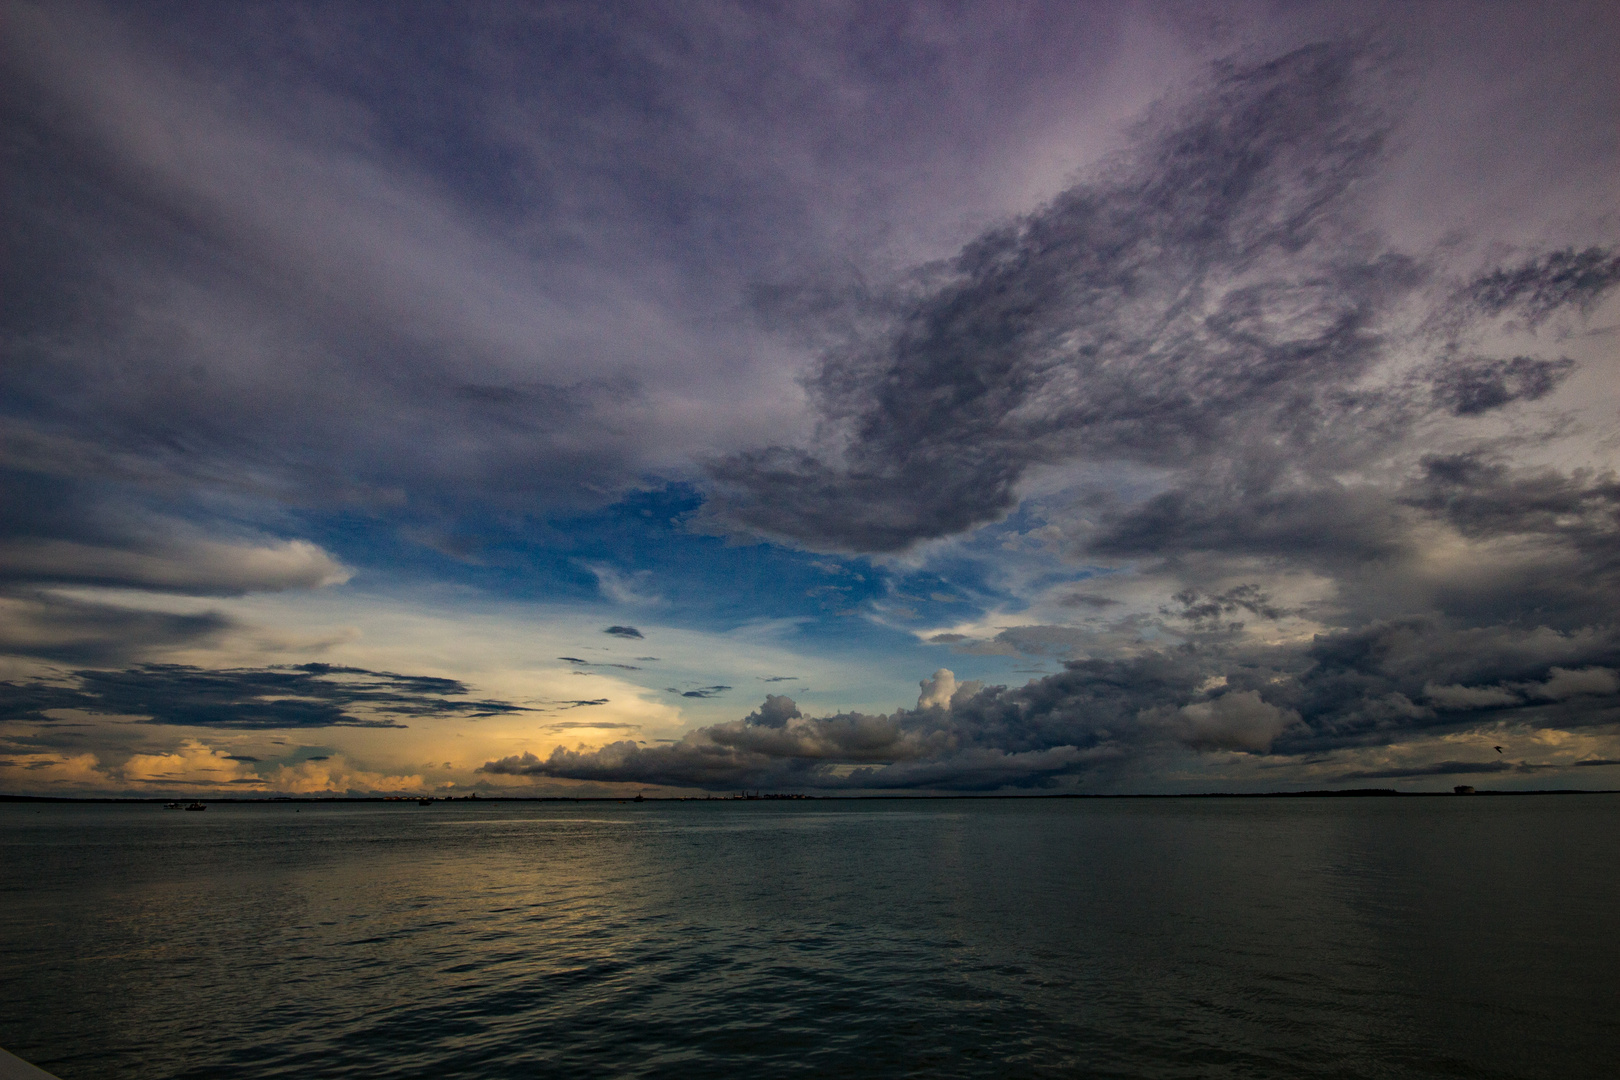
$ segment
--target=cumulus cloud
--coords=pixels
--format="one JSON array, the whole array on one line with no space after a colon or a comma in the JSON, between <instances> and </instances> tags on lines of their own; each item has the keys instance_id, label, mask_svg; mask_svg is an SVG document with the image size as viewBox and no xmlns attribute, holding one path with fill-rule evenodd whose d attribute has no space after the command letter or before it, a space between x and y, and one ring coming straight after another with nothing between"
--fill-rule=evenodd
<instances>
[{"instance_id":1,"label":"cumulus cloud","mask_svg":"<svg viewBox=\"0 0 1620 1080\"><path fill-rule=\"evenodd\" d=\"M920 682L920 692L916 707L920 709L948 706L957 688L954 672L940 667L931 678Z\"/></svg>"},{"instance_id":2,"label":"cumulus cloud","mask_svg":"<svg viewBox=\"0 0 1620 1080\"><path fill-rule=\"evenodd\" d=\"M494 774L710 788L993 790L1000 787L1042 787L1070 777L1107 788L1136 765L1177 753L1239 752L1299 766L1316 755L1385 746L1425 734L1443 737L1478 724L1480 711L1526 726L1605 732L1620 724L1620 682L1610 666L1561 666L1620 654L1620 640L1612 633L1453 627L1427 620L1413 619L1317 636L1304 646L1224 643L1168 651L1146 650L1126 659L1070 659L1062 671L1015 687L959 683L948 668L922 681L916 709L807 717L790 697L770 695L759 709L739 721L698 728L674 743L650 747L627 741L596 749L556 747L547 758L529 752L486 763L483 770ZM1393 765L1377 771L1345 771L1341 779L1441 776L1448 768ZM1508 686L1482 683L1486 674L1508 678Z\"/></svg>"},{"instance_id":3,"label":"cumulus cloud","mask_svg":"<svg viewBox=\"0 0 1620 1080\"><path fill-rule=\"evenodd\" d=\"M364 794L394 792L421 792L427 787L420 774L391 774L365 770L354 766L341 756L307 760L293 765L281 765L256 782L265 790L295 794Z\"/></svg>"}]
</instances>

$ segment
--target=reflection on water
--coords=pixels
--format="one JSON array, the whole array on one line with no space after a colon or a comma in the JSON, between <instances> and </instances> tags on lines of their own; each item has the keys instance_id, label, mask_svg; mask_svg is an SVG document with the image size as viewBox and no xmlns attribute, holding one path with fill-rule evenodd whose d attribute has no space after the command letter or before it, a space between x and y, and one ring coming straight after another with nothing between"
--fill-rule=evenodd
<instances>
[{"instance_id":1,"label":"reflection on water","mask_svg":"<svg viewBox=\"0 0 1620 1080\"><path fill-rule=\"evenodd\" d=\"M0 1044L70 1080L116 1077L448 1077L774 1075L1074 1075L1130 1077L1611 1076L1620 1040L1620 796L1453 799L519 804L212 805L207 814L166 814L159 806L0 806Z\"/></svg>"}]
</instances>

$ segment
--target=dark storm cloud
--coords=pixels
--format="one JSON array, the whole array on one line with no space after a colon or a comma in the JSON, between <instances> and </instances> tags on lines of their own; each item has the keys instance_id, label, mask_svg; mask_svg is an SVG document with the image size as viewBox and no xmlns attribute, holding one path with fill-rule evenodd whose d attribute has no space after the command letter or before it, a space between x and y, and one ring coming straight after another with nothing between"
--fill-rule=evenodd
<instances>
[{"instance_id":1,"label":"dark storm cloud","mask_svg":"<svg viewBox=\"0 0 1620 1080\"><path fill-rule=\"evenodd\" d=\"M97 714L145 717L147 723L240 730L324 727L403 727L396 717L484 717L532 710L499 700L460 700L470 688L455 680L312 663L292 668L240 669L203 669L186 665L150 664L120 671L84 670L74 672L71 685L38 681L0 683L0 718L48 722L50 710L74 710Z\"/></svg>"}]
</instances>

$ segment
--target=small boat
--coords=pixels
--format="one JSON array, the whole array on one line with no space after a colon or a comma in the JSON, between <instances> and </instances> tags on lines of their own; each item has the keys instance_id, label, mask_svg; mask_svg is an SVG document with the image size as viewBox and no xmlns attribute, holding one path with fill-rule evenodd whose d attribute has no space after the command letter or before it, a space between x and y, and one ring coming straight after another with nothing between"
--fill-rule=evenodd
<instances>
[{"instance_id":1,"label":"small boat","mask_svg":"<svg viewBox=\"0 0 1620 1080\"><path fill-rule=\"evenodd\" d=\"M164 804L164 809L173 810L178 810L183 808L182 804L177 801L172 801Z\"/></svg>"},{"instance_id":2,"label":"small boat","mask_svg":"<svg viewBox=\"0 0 1620 1080\"><path fill-rule=\"evenodd\" d=\"M433 805L434 799L430 797L418 799L419 806L428 806Z\"/></svg>"},{"instance_id":3,"label":"small boat","mask_svg":"<svg viewBox=\"0 0 1620 1080\"><path fill-rule=\"evenodd\" d=\"M194 801L182 808L187 811L205 811L207 808L206 804L196 801Z\"/></svg>"}]
</instances>

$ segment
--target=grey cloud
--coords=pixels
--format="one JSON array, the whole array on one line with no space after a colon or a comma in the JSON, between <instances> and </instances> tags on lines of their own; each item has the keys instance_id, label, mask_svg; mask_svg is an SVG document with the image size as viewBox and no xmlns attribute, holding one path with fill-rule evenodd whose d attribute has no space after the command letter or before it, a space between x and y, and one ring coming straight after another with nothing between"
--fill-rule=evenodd
<instances>
[{"instance_id":1,"label":"grey cloud","mask_svg":"<svg viewBox=\"0 0 1620 1080\"><path fill-rule=\"evenodd\" d=\"M1101 610L1121 605L1121 601L1112 598L1086 593L1073 593L1060 599L1059 603L1064 606L1089 608L1096 610Z\"/></svg>"},{"instance_id":2,"label":"grey cloud","mask_svg":"<svg viewBox=\"0 0 1620 1080\"><path fill-rule=\"evenodd\" d=\"M1060 115L1091 93L1078 58L1115 50L1112 16L1065 5L961 22L828 9L815 20L723 5L698 9L480 8L452 29L336 8L312 13L305 39L270 32L276 16L137 6L106 20L89 7L25 7L0 46L9 163L0 406L0 633L15 652L124 670L132 685L11 686L8 710L35 717L59 701L175 702L173 716L311 723L404 714L306 685L301 720L253 672L200 691L167 669L130 667L146 650L204 643L231 628L224 616L134 612L62 598L50 585L112 585L205 595L317 585L344 572L325 552L280 538L287 514L542 510L596 503L697 453L715 456L706 527L829 550L894 551L996 520L1044 465L1127 463L1153 486L1100 492L1065 536L1066 556L1158 573L1171 615L1129 626L1131 659L1092 657L1075 627L1017 627L967 649L1087 657L1024 688L987 688L927 711L821 720L765 710L657 757L635 747L558 759L562 771L829 784L1047 784L1175 748L1281 754L1366 745L1491 718L1596 729L1616 721L1614 612L1620 592L1620 489L1611 475L1515 465L1537 431L1485 441L1579 381L1572 361L1518 342L1495 352L1481 336L1592 313L1620 278L1620 256L1585 241L1458 277L1445 247L1411 252L1382 237L1363 201L1403 140L1389 66L1357 45L1316 45L1266 63L1223 63L1185 104L1160 106L1089 180L894 284L861 251L950 250L963 214L1012 204L949 180L1030 141L1031 100ZM761 316L822 353L805 381L819 429L798 442L775 380L778 350L736 330L736 299L752 286ZM1287 611L1269 596L1269 571L1299 571L1327 582L1316 641L1261 648L1226 628ZM856 269L799 290L762 281L760 267L825 265L854 248ZM224 505L242 535L202 535L177 523L219 517ZM313 684L383 685L362 672L303 671ZM455 688L393 681L386 691L431 703ZM1611 96L1585 108L1586 132L1613 118ZM320 95L290 84L288 70L317 72ZM531 755L506 771L553 768Z\"/></svg>"},{"instance_id":3,"label":"grey cloud","mask_svg":"<svg viewBox=\"0 0 1620 1080\"><path fill-rule=\"evenodd\" d=\"M624 638L633 639L641 639L645 636L635 627L622 625L614 625L605 629L604 633Z\"/></svg>"},{"instance_id":4,"label":"grey cloud","mask_svg":"<svg viewBox=\"0 0 1620 1080\"><path fill-rule=\"evenodd\" d=\"M1536 726L1600 727L1617 719L1612 692L1553 697L1538 691L1569 671L1613 667L1615 602L1620 596L1620 489L1610 473L1522 466L1512 457L1549 436L1529 428L1513 439L1485 434L1484 417L1546 400L1578 371L1572 358L1482 349L1501 315L1534 329L1560 311L1587 316L1620 279L1620 259L1608 246L1554 251L1461 280L1449 272L1446 251L1403 252L1381 237L1359 193L1377 183L1398 118L1379 108L1389 69L1353 45L1319 45L1263 64L1222 66L1201 96L1148 121L1134 150L1037 211L980 238L867 307L806 380L823 424L814 443L765 447L715 462L708 528L771 536L814 549L885 552L964 532L1007 513L1033 468L1066 462L1146 468L1159 480L1147 498L1104 488L1084 496L1064 528L1069 556L1149 571L1170 584L1160 620L1133 614L1114 628L1156 661L1087 660L1022 689L985 693L951 710L954 738L1014 754L1065 746L1140 756L1164 739L1191 748L1291 755L1459 728L1488 713ZM1093 629L1029 625L979 641L944 633L930 640L974 652L1080 655L1102 643ZM1327 628L1314 642L1256 646L1240 624L1308 616ZM1256 567L1325 582L1326 596L1301 609L1274 600ZM1106 612L1107 600L1079 592L1056 604ZM1196 687L1224 676L1225 696L1203 697Z\"/></svg>"},{"instance_id":5,"label":"grey cloud","mask_svg":"<svg viewBox=\"0 0 1620 1080\"><path fill-rule=\"evenodd\" d=\"M578 666L605 667L634 671L642 669L637 666L615 662L586 660L586 659L568 656L559 656L558 659Z\"/></svg>"},{"instance_id":6,"label":"grey cloud","mask_svg":"<svg viewBox=\"0 0 1620 1080\"><path fill-rule=\"evenodd\" d=\"M1217 595L1207 595L1192 587L1175 593L1171 599L1181 605L1181 610L1175 613L1178 617L1195 622L1212 622L1241 611L1270 620L1280 619L1291 613L1272 604L1267 594L1257 584L1237 585Z\"/></svg>"},{"instance_id":7,"label":"grey cloud","mask_svg":"<svg viewBox=\"0 0 1620 1080\"><path fill-rule=\"evenodd\" d=\"M609 730L613 729L640 730L640 725L626 723L577 721L565 721L545 725L541 730L552 731L577 730Z\"/></svg>"},{"instance_id":8,"label":"grey cloud","mask_svg":"<svg viewBox=\"0 0 1620 1080\"><path fill-rule=\"evenodd\" d=\"M1268 699L1301 712L1305 723L1282 734L1276 746L1284 751L1305 752L1350 745L1374 745L1427 730L1453 730L1476 722L1480 710L1535 727L1600 728L1620 720L1620 696L1600 673L1578 679L1578 685L1591 692L1539 705L1528 692L1535 686L1558 685L1559 671L1612 669L1620 648L1614 629L1583 628L1561 633L1545 626L1529 629L1512 626L1457 627L1435 620L1414 617L1320 636L1304 652L1298 674L1268 691ZM1517 707L1506 699L1511 693L1526 699Z\"/></svg>"},{"instance_id":9,"label":"grey cloud","mask_svg":"<svg viewBox=\"0 0 1620 1080\"><path fill-rule=\"evenodd\" d=\"M249 592L317 588L346 581L350 573L322 549L307 541L293 540L264 543L226 543L212 540L166 538L146 550L86 544L70 540L40 539L0 541L0 582L102 585L198 595L238 595Z\"/></svg>"},{"instance_id":10,"label":"grey cloud","mask_svg":"<svg viewBox=\"0 0 1620 1080\"><path fill-rule=\"evenodd\" d=\"M180 614L146 610L73 598L42 589L14 589L0 591L0 653L39 658L73 664L115 664L159 654L171 649L207 645L240 625L235 620L216 612Z\"/></svg>"},{"instance_id":11,"label":"grey cloud","mask_svg":"<svg viewBox=\"0 0 1620 1080\"><path fill-rule=\"evenodd\" d=\"M1510 772L1516 771L1516 766L1502 761L1478 762L1447 761L1433 764L1413 767L1355 771L1340 774L1334 779L1343 780L1414 778L1428 776L1486 774Z\"/></svg>"},{"instance_id":12,"label":"grey cloud","mask_svg":"<svg viewBox=\"0 0 1620 1080\"><path fill-rule=\"evenodd\" d=\"M0 467L0 652L84 664L111 664L150 658L176 647L203 645L238 625L220 612L178 614L68 594L63 589L103 588L210 597L319 588L347 581L351 571L318 546L305 540L211 536L84 477L58 475L53 466L37 463L31 468Z\"/></svg>"},{"instance_id":13,"label":"grey cloud","mask_svg":"<svg viewBox=\"0 0 1620 1080\"><path fill-rule=\"evenodd\" d=\"M1548 360L1519 356L1506 360L1481 359L1468 362L1455 362L1443 368L1434 382L1435 398L1456 416L1477 415L1519 401L1535 401L1551 393L1576 365L1568 358Z\"/></svg>"},{"instance_id":14,"label":"grey cloud","mask_svg":"<svg viewBox=\"0 0 1620 1080\"><path fill-rule=\"evenodd\" d=\"M1485 313L1495 315L1510 311L1519 312L1531 326L1540 324L1561 308L1572 306L1588 312L1603 295L1620 283L1620 256L1600 247L1589 247L1578 252L1571 248L1528 260L1516 267L1496 269L1479 277L1467 291L1467 297Z\"/></svg>"},{"instance_id":15,"label":"grey cloud","mask_svg":"<svg viewBox=\"0 0 1620 1080\"><path fill-rule=\"evenodd\" d=\"M733 688L725 685L715 685L686 690L682 690L675 688L667 688L667 692L676 694L688 698L711 698Z\"/></svg>"},{"instance_id":16,"label":"grey cloud","mask_svg":"<svg viewBox=\"0 0 1620 1080\"><path fill-rule=\"evenodd\" d=\"M545 760L528 753L486 763L482 770L489 773L723 789L740 786L809 787L848 787L865 785L842 779L827 767L835 763L877 761L890 768L896 759L914 759L944 748L949 738L944 733L905 726L899 718L848 713L826 718L804 718L791 700L773 695L763 707L745 720L696 730L675 743L647 747L624 740L594 751L572 750L558 746Z\"/></svg>"},{"instance_id":17,"label":"grey cloud","mask_svg":"<svg viewBox=\"0 0 1620 1080\"><path fill-rule=\"evenodd\" d=\"M774 728L782 728L791 720L800 718L801 714L793 700L783 695L768 694L760 709L745 718L745 724L763 726Z\"/></svg>"},{"instance_id":18,"label":"grey cloud","mask_svg":"<svg viewBox=\"0 0 1620 1080\"><path fill-rule=\"evenodd\" d=\"M942 706L928 699L929 683L925 683L922 707L881 715L846 713L821 718L804 716L791 699L773 694L746 719L697 729L673 744L645 747L624 741L593 751L556 748L547 759L526 754L487 763L486 772L722 789L740 786L853 789L886 788L969 790L1050 785L1056 778L1120 760L1133 741L1158 730L1135 720L1145 702L1185 701L1196 694L1196 675L1154 658L1121 664L1072 662L1065 673L1015 690L966 684ZM936 689L955 680L943 670L931 682Z\"/></svg>"},{"instance_id":19,"label":"grey cloud","mask_svg":"<svg viewBox=\"0 0 1620 1080\"><path fill-rule=\"evenodd\" d=\"M1286 728L1300 720L1299 713L1265 702L1255 689L1226 693L1207 701L1194 702L1172 711L1162 709L1141 717L1147 723L1162 723L1182 743L1195 749L1218 749L1263 752L1269 749Z\"/></svg>"},{"instance_id":20,"label":"grey cloud","mask_svg":"<svg viewBox=\"0 0 1620 1080\"><path fill-rule=\"evenodd\" d=\"M1423 700L1439 709L1466 710L1485 709L1523 704L1523 698L1517 693L1501 686L1485 686L1473 687L1456 684L1448 686L1437 686L1431 683L1424 686Z\"/></svg>"},{"instance_id":21,"label":"grey cloud","mask_svg":"<svg viewBox=\"0 0 1620 1080\"><path fill-rule=\"evenodd\" d=\"M1070 776L1107 787L1132 767L1177 751L1240 753L1292 762L1333 750L1372 747L1467 728L1483 715L1528 726L1605 731L1620 723L1619 639L1611 632L1452 626L1435 620L1409 619L1323 635L1304 645L1189 647L1119 659L1078 659L1021 687L959 685L946 669L923 681L918 707L881 715L850 713L821 718L805 716L790 698L774 695L743 720L700 728L671 744L645 748L626 741L595 751L558 748L546 759L525 755L488 763L485 770L510 774L721 789L748 785L800 789L900 789L975 790L1052 785ZM1346 774L1342 779L1419 777L1463 769L1453 765ZM1512 692L1486 685L1504 677ZM1506 763L1468 769L1503 771Z\"/></svg>"},{"instance_id":22,"label":"grey cloud","mask_svg":"<svg viewBox=\"0 0 1620 1080\"><path fill-rule=\"evenodd\" d=\"M1612 474L1516 467L1478 451L1424 457L1404 484L1351 483L1335 478L1310 487L1264 479L1252 484L1234 468L1126 507L1101 507L1095 527L1082 538L1083 550L1095 557L1160 560L1188 575L1196 565L1219 577L1227 563L1238 573L1255 559L1317 573L1337 583L1337 618L1352 624L1425 610L1480 624L1527 619L1561 629L1607 623L1620 587L1620 486ZM1274 603L1251 609L1193 586L1176 593L1185 614L1210 616L1215 609L1270 618L1290 613ZM1484 546L1510 541L1513 546L1485 546L1471 558L1442 568L1429 559L1435 543L1445 543L1448 529Z\"/></svg>"},{"instance_id":23,"label":"grey cloud","mask_svg":"<svg viewBox=\"0 0 1620 1080\"><path fill-rule=\"evenodd\" d=\"M819 548L888 552L997 518L1012 505L1019 480L1033 465L1078 456L1177 465L1258 425L1302 446L1332 435L1357 380L1385 356L1384 313L1424 282L1421 266L1391 251L1341 243L1356 184L1376 165L1389 126L1359 93L1369 60L1349 47L1317 45L1264 65L1224 68L1206 96L1146 140L1141 152L1101 180L1071 188L1039 212L976 239L903 305L886 336L831 353L809 383L831 436L844 440L836 455L778 446L733 456L712 467L720 496L709 513L716 527L751 529Z\"/></svg>"},{"instance_id":24,"label":"grey cloud","mask_svg":"<svg viewBox=\"0 0 1620 1080\"><path fill-rule=\"evenodd\" d=\"M123 670L80 670L72 673L71 683L38 681L0 684L0 719L47 721L51 710L77 710L96 714L139 716L155 724L242 730L344 726L383 728L404 727L396 718L436 716L482 717L532 710L500 700L465 699L470 689L456 680L310 663L291 668L239 669L207 669L175 664L148 664Z\"/></svg>"},{"instance_id":25,"label":"grey cloud","mask_svg":"<svg viewBox=\"0 0 1620 1080\"><path fill-rule=\"evenodd\" d=\"M991 748L975 747L944 757L912 762L902 762L874 769L866 768L853 770L842 779L841 787L881 789L889 788L959 791L990 791L1005 788L1026 788L1047 786L1057 778L1114 761L1120 754L1112 748L1081 749L1073 746L1060 746L1047 749L1009 753Z\"/></svg>"},{"instance_id":26,"label":"grey cloud","mask_svg":"<svg viewBox=\"0 0 1620 1080\"><path fill-rule=\"evenodd\" d=\"M736 302L764 273L957 233L963 206L1006 199L967 163L1004 156L1055 115L1089 109L1098 76L1114 57L1123 18L1106 10L919 12L834 4L803 13L748 4L689 6L489 5L403 19L378 7L263 7L238 19L210 9L13 3L0 61L8 155L5 392L12 426L34 441L65 431L142 475L144 493L177 501L244 490L287 506L385 505L406 490L424 515L493 503L522 510L599 504L668 463L749 444L796 420Z\"/></svg>"},{"instance_id":27,"label":"grey cloud","mask_svg":"<svg viewBox=\"0 0 1620 1080\"><path fill-rule=\"evenodd\" d=\"M1620 676L1611 668L1595 666L1572 670L1555 666L1549 669L1549 677L1545 683L1532 689L1536 695L1552 700L1564 700L1577 697L1612 697L1620 693Z\"/></svg>"},{"instance_id":28,"label":"grey cloud","mask_svg":"<svg viewBox=\"0 0 1620 1080\"><path fill-rule=\"evenodd\" d=\"M1038 657L1071 655L1089 641L1091 636L1087 631L1071 626L1052 624L1031 624L1005 628L988 639L973 639L960 634L939 634L929 637L930 643L953 644L955 653L1011 656L1020 655Z\"/></svg>"}]
</instances>

